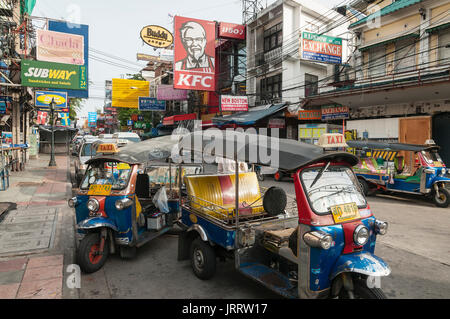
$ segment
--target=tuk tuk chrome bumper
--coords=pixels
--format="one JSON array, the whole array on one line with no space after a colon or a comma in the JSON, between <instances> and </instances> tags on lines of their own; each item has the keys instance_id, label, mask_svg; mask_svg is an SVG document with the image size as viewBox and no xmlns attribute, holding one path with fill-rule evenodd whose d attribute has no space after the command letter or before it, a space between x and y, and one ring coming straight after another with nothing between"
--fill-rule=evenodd
<instances>
[{"instance_id":1,"label":"tuk tuk chrome bumper","mask_svg":"<svg viewBox=\"0 0 450 319\"><path fill-rule=\"evenodd\" d=\"M110 221L110 220L100 217L93 217L95 218L90 218L82 221L78 224L77 225L77 230L88 231L94 229L102 228L104 227L109 228L117 232L118 230L117 226Z\"/></svg>"},{"instance_id":2,"label":"tuk tuk chrome bumper","mask_svg":"<svg viewBox=\"0 0 450 319\"><path fill-rule=\"evenodd\" d=\"M345 255L341 255L337 261L331 273L331 279L336 278L339 274L349 272L358 273L369 276L379 277L388 276L391 272L391 270L387 263L386 263L380 258L376 256L369 252L362 252L360 253L356 253Z\"/></svg>"}]
</instances>

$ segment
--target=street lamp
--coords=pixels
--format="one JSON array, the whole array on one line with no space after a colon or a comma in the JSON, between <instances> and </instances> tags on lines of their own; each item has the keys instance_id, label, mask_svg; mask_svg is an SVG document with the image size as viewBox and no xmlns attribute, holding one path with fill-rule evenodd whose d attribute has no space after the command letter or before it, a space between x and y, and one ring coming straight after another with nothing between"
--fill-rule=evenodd
<instances>
[{"instance_id":1,"label":"street lamp","mask_svg":"<svg viewBox=\"0 0 450 319\"><path fill-rule=\"evenodd\" d=\"M49 165L49 167L56 167L55 155L54 148L54 119L55 103L53 98L52 101L50 104L50 110L51 130L51 155Z\"/></svg>"}]
</instances>

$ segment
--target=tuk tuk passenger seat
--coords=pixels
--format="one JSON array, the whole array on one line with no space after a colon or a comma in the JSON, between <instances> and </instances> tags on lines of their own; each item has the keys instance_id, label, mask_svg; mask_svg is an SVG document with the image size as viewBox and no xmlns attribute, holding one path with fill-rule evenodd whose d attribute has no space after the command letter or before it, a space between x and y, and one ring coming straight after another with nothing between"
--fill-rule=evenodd
<instances>
[{"instance_id":1,"label":"tuk tuk passenger seat","mask_svg":"<svg viewBox=\"0 0 450 319\"><path fill-rule=\"evenodd\" d=\"M235 174L231 175L208 175L186 176L185 181L187 191L190 201L190 206L194 209L206 214L223 220L234 216L235 204L235 189L236 191ZM259 184L257 178L256 173L253 172L249 173L241 173L239 176L239 202L240 216L244 216L260 214L264 212L262 197Z\"/></svg>"}]
</instances>

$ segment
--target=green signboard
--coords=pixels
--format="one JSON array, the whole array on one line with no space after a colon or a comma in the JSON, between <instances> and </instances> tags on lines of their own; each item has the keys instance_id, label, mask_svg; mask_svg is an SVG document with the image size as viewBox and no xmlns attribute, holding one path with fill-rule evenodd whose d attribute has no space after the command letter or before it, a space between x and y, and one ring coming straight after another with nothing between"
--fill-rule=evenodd
<instances>
[{"instance_id":1,"label":"green signboard","mask_svg":"<svg viewBox=\"0 0 450 319\"><path fill-rule=\"evenodd\" d=\"M50 88L82 90L87 90L86 66L46 62L26 60L22 60L21 69L22 85L27 87Z\"/></svg>"}]
</instances>

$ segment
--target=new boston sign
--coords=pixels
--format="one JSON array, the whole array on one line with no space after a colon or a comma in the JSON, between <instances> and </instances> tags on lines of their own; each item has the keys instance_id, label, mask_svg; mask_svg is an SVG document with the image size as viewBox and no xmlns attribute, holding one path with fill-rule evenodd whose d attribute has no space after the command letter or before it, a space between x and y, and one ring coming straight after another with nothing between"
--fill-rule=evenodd
<instances>
[{"instance_id":1,"label":"new boston sign","mask_svg":"<svg viewBox=\"0 0 450 319\"><path fill-rule=\"evenodd\" d=\"M86 66L44 62L27 60L22 60L21 65L21 69L22 85L28 87L49 88L66 89L83 90L87 89Z\"/></svg>"}]
</instances>

